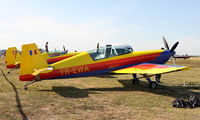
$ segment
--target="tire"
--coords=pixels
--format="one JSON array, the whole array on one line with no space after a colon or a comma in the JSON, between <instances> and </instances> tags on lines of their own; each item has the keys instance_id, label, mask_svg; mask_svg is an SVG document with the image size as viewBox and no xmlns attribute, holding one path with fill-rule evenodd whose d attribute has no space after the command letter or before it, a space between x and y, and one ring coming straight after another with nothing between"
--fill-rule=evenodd
<instances>
[{"instance_id":1,"label":"tire","mask_svg":"<svg viewBox=\"0 0 200 120\"><path fill-rule=\"evenodd\" d=\"M150 82L149 84L149 88L155 89L156 87L157 89L157 83L155 82Z\"/></svg>"}]
</instances>

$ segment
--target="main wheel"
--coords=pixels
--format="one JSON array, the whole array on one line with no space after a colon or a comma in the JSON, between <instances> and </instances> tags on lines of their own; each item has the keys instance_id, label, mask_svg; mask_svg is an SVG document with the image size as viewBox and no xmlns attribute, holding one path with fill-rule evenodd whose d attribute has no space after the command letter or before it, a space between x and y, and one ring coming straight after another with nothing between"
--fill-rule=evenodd
<instances>
[{"instance_id":1,"label":"main wheel","mask_svg":"<svg viewBox=\"0 0 200 120\"><path fill-rule=\"evenodd\" d=\"M157 83L155 82L150 82L149 85L149 87L154 89L157 88Z\"/></svg>"}]
</instances>

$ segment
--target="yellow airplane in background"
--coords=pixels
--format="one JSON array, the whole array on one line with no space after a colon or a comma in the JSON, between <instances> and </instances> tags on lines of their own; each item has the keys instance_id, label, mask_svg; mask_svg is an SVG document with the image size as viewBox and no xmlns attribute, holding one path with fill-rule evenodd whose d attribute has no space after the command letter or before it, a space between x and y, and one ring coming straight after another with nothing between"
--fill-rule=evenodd
<instances>
[{"instance_id":1,"label":"yellow airplane in background","mask_svg":"<svg viewBox=\"0 0 200 120\"><path fill-rule=\"evenodd\" d=\"M12 69L16 69L20 67L21 59L21 55L20 51L18 51L16 47L11 47L6 50L5 59L5 63L7 68ZM75 55L80 54L80 52L64 53L60 53L56 52L52 53L48 53L44 52L43 54L42 52L42 55L49 65L50 64L51 64L67 58L71 57ZM11 71L7 72L10 73L10 72ZM37 51L32 51L35 52Z\"/></svg>"},{"instance_id":2,"label":"yellow airplane in background","mask_svg":"<svg viewBox=\"0 0 200 120\"><path fill-rule=\"evenodd\" d=\"M7 68L19 68L20 64L21 53L18 51L16 47L11 47L6 50L5 59L5 63Z\"/></svg>"}]
</instances>

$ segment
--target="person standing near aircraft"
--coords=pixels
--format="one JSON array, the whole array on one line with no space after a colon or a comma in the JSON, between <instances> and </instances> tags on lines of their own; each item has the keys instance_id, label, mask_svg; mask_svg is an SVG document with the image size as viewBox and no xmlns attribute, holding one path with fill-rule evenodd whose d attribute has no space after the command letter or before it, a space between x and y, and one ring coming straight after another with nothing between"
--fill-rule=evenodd
<instances>
[{"instance_id":1,"label":"person standing near aircraft","mask_svg":"<svg viewBox=\"0 0 200 120\"><path fill-rule=\"evenodd\" d=\"M48 46L48 42L46 42L45 48L47 53L49 53Z\"/></svg>"}]
</instances>

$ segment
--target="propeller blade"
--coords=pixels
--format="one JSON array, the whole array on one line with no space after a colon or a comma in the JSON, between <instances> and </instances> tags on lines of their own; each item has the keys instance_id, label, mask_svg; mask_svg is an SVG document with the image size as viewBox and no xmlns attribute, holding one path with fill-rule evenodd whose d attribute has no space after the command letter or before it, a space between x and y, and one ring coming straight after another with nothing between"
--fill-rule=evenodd
<instances>
[{"instance_id":1,"label":"propeller blade","mask_svg":"<svg viewBox=\"0 0 200 120\"><path fill-rule=\"evenodd\" d=\"M99 48L99 43L97 43L97 48Z\"/></svg>"},{"instance_id":2,"label":"propeller blade","mask_svg":"<svg viewBox=\"0 0 200 120\"><path fill-rule=\"evenodd\" d=\"M164 45L167 51L168 49L169 51L169 47L167 42L164 36L162 37L164 44Z\"/></svg>"},{"instance_id":3,"label":"propeller blade","mask_svg":"<svg viewBox=\"0 0 200 120\"><path fill-rule=\"evenodd\" d=\"M176 42L171 49L172 52L175 50L179 43L180 42Z\"/></svg>"},{"instance_id":4,"label":"propeller blade","mask_svg":"<svg viewBox=\"0 0 200 120\"><path fill-rule=\"evenodd\" d=\"M66 51L65 46L63 44L63 49L65 53Z\"/></svg>"}]
</instances>

